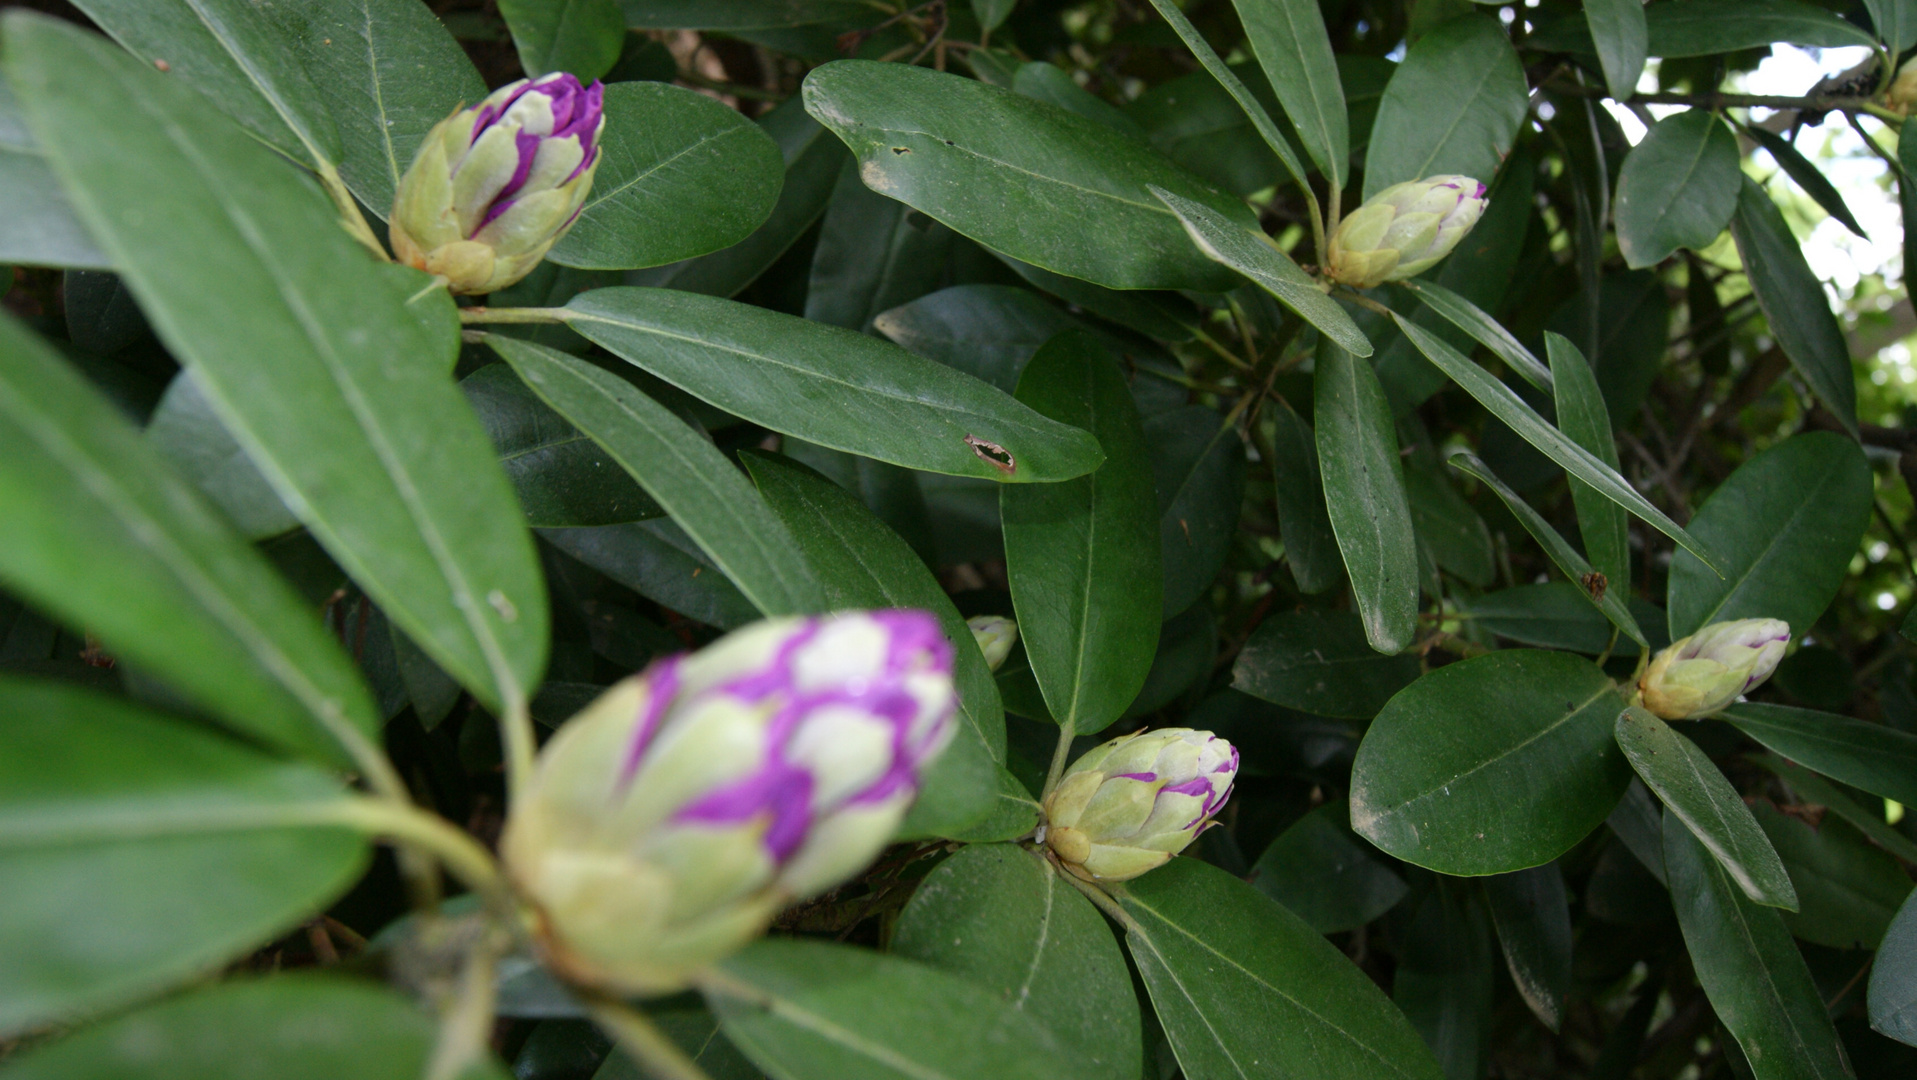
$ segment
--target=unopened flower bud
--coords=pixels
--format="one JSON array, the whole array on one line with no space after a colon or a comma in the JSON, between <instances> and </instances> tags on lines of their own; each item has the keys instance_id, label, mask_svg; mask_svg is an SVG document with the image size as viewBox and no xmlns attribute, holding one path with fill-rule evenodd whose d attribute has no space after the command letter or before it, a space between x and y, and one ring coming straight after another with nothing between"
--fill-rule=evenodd
<instances>
[{"instance_id":1,"label":"unopened flower bud","mask_svg":"<svg viewBox=\"0 0 1917 1080\"><path fill-rule=\"evenodd\" d=\"M860 872L891 838L918 791L925 770L953 735L956 701L951 676L952 651L935 618L919 611L877 611L764 621L739 630L697 653L669 658L613 687L559 730L542 750L533 777L515 802L500 847L513 882L536 909L539 943L553 966L573 980L633 995L682 990L692 974L760 935L780 908L830 889Z\"/></svg>"},{"instance_id":2,"label":"unopened flower bud","mask_svg":"<svg viewBox=\"0 0 1917 1080\"><path fill-rule=\"evenodd\" d=\"M1018 639L1018 627L1014 620L1005 616L987 615L971 617L967 621L990 669L996 671L1005 661Z\"/></svg>"},{"instance_id":3,"label":"unopened flower bud","mask_svg":"<svg viewBox=\"0 0 1917 1080\"><path fill-rule=\"evenodd\" d=\"M1166 728L1119 737L1089 751L1070 766L1044 804L1046 822L1044 839L1066 870L1087 881L1124 881L1160 866L1191 843L1227 799L1238 768L1238 753L1230 743L1207 732L1183 728Z\"/></svg>"},{"instance_id":4,"label":"unopened flower bud","mask_svg":"<svg viewBox=\"0 0 1917 1080\"><path fill-rule=\"evenodd\" d=\"M1666 720L1695 719L1717 712L1768 678L1782 657L1791 635L1787 624L1777 619L1753 618L1713 623L1659 652L1637 684L1645 708Z\"/></svg>"},{"instance_id":5,"label":"unopened flower bud","mask_svg":"<svg viewBox=\"0 0 1917 1080\"><path fill-rule=\"evenodd\" d=\"M398 261L447 279L452 293L484 295L518 281L533 269L577 218L590 187L599 158L599 138L604 125L602 84L583 89L572 74L560 72L503 86L472 108L460 109L431 129L397 188L389 235Z\"/></svg>"},{"instance_id":6,"label":"unopened flower bud","mask_svg":"<svg viewBox=\"0 0 1917 1080\"><path fill-rule=\"evenodd\" d=\"M1886 104L1900 115L1907 115L1912 104L1917 104L1917 58L1913 58L1900 67L1885 94Z\"/></svg>"},{"instance_id":7,"label":"unopened flower bud","mask_svg":"<svg viewBox=\"0 0 1917 1080\"><path fill-rule=\"evenodd\" d=\"M1408 279L1437 263L1452 251L1477 222L1486 204L1485 185L1467 176L1441 175L1394 185L1372 197L1339 224L1329 241L1326 272L1332 279L1356 288L1370 288L1386 282Z\"/></svg>"}]
</instances>

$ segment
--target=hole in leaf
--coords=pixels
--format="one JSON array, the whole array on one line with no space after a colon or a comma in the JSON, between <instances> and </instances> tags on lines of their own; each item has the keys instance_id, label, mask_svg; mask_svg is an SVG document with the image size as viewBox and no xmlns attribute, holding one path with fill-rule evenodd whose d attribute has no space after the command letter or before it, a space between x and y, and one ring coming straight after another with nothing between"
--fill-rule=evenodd
<instances>
[{"instance_id":1,"label":"hole in leaf","mask_svg":"<svg viewBox=\"0 0 1917 1080\"><path fill-rule=\"evenodd\" d=\"M896 155L903 155L909 153L910 149L906 147L893 147L892 152Z\"/></svg>"},{"instance_id":2,"label":"hole in leaf","mask_svg":"<svg viewBox=\"0 0 1917 1080\"><path fill-rule=\"evenodd\" d=\"M1016 463L1012 454L1000 445L968 434L963 438L977 456L1008 476L1016 473Z\"/></svg>"}]
</instances>

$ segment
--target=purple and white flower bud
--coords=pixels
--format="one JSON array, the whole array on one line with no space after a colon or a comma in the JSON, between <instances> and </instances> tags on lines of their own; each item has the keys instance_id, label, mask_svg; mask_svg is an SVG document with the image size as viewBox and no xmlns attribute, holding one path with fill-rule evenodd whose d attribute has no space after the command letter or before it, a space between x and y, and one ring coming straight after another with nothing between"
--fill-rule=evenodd
<instances>
[{"instance_id":1,"label":"purple and white flower bud","mask_svg":"<svg viewBox=\"0 0 1917 1080\"><path fill-rule=\"evenodd\" d=\"M1085 881L1106 882L1129 880L1161 865L1190 844L1227 800L1238 768L1239 754L1230 743L1207 732L1183 728L1166 728L1119 737L1087 752L1068 768L1044 804L1044 839L1065 869Z\"/></svg>"},{"instance_id":2,"label":"purple and white flower bud","mask_svg":"<svg viewBox=\"0 0 1917 1080\"><path fill-rule=\"evenodd\" d=\"M1338 225L1328 243L1326 273L1332 279L1359 289L1413 277L1447 256L1478 221L1486 204L1484 184L1462 175L1441 175L1391 186L1371 198Z\"/></svg>"},{"instance_id":3,"label":"purple and white flower bud","mask_svg":"<svg viewBox=\"0 0 1917 1080\"><path fill-rule=\"evenodd\" d=\"M1018 639L1018 625L1013 619L995 614L971 617L967 622L990 669L994 672L1004 663Z\"/></svg>"},{"instance_id":4,"label":"purple and white flower bud","mask_svg":"<svg viewBox=\"0 0 1917 1080\"><path fill-rule=\"evenodd\" d=\"M500 846L510 877L536 910L538 937L553 967L577 981L635 995L682 990L693 973L750 942L785 905L826 891L860 872L891 838L917 794L925 771L954 733L956 702L951 675L952 650L933 615L893 610L762 621L735 632L697 653L664 659L612 688L561 728L543 748L534 775L516 801Z\"/></svg>"},{"instance_id":5,"label":"purple and white flower bud","mask_svg":"<svg viewBox=\"0 0 1917 1080\"><path fill-rule=\"evenodd\" d=\"M1783 656L1791 636L1789 626L1779 619L1753 618L1714 623L1660 651L1637 683L1644 707L1665 720L1697 719L1719 711L1768 678Z\"/></svg>"},{"instance_id":6,"label":"purple and white flower bud","mask_svg":"<svg viewBox=\"0 0 1917 1080\"><path fill-rule=\"evenodd\" d=\"M604 126L602 83L583 88L572 74L560 72L503 86L474 107L457 110L430 131L397 188L389 235L398 261L447 279L454 294L485 294L514 283L531 271L578 217L599 162L599 139Z\"/></svg>"}]
</instances>

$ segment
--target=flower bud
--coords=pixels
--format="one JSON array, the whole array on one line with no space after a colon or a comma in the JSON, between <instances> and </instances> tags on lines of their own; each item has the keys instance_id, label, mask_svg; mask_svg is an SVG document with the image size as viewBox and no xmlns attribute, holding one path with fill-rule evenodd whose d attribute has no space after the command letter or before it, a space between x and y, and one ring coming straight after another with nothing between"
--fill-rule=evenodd
<instances>
[{"instance_id":1,"label":"flower bud","mask_svg":"<svg viewBox=\"0 0 1917 1080\"><path fill-rule=\"evenodd\" d=\"M431 130L399 184L389 229L396 258L405 264L446 278L455 294L485 294L515 283L532 270L575 220L589 191L599 158L599 137L604 125L602 83L583 89L572 74L560 72L503 86L474 107L457 110Z\"/></svg>"},{"instance_id":2,"label":"flower bud","mask_svg":"<svg viewBox=\"0 0 1917 1080\"><path fill-rule=\"evenodd\" d=\"M826 891L860 872L889 841L917 793L925 770L953 735L956 701L951 676L952 651L935 618L923 612L893 610L770 620L750 625L693 654L664 659L610 689L552 736L512 810L500 847L510 878L535 909L537 937L551 965L573 980L634 995L682 990L693 973L750 942L785 905Z\"/></svg>"},{"instance_id":3,"label":"flower bud","mask_svg":"<svg viewBox=\"0 0 1917 1080\"><path fill-rule=\"evenodd\" d=\"M1089 751L1070 766L1044 804L1045 819L1044 839L1066 870L1087 881L1124 881L1160 866L1190 844L1228 797L1238 766L1238 753L1230 743L1207 732L1183 728L1168 728L1122 736Z\"/></svg>"},{"instance_id":4,"label":"flower bud","mask_svg":"<svg viewBox=\"0 0 1917 1080\"><path fill-rule=\"evenodd\" d=\"M1666 720L1695 719L1717 712L1769 677L1781 658L1790 639L1789 625L1777 619L1753 618L1714 623L1660 651L1637 684L1645 708Z\"/></svg>"},{"instance_id":5,"label":"flower bud","mask_svg":"<svg viewBox=\"0 0 1917 1080\"><path fill-rule=\"evenodd\" d=\"M994 671L1001 667L1018 639L1018 627L1014 620L1005 616L987 615L971 617L967 622L990 669Z\"/></svg>"},{"instance_id":6,"label":"flower bud","mask_svg":"<svg viewBox=\"0 0 1917 1080\"><path fill-rule=\"evenodd\" d=\"M1332 279L1356 288L1370 288L1385 282L1411 278L1446 257L1477 222L1486 204L1484 185L1467 176L1441 175L1391 186L1370 199L1340 223L1329 240L1326 273Z\"/></svg>"},{"instance_id":7,"label":"flower bud","mask_svg":"<svg viewBox=\"0 0 1917 1080\"><path fill-rule=\"evenodd\" d=\"M1913 58L1900 67L1885 94L1886 105L1900 115L1907 115L1912 104L1917 103L1917 58Z\"/></svg>"}]
</instances>

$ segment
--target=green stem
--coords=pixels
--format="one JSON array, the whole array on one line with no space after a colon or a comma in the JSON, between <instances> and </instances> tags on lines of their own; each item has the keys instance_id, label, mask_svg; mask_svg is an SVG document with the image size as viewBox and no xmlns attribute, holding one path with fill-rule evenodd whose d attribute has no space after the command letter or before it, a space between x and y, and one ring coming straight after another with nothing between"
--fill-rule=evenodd
<instances>
[{"instance_id":1,"label":"green stem","mask_svg":"<svg viewBox=\"0 0 1917 1080\"><path fill-rule=\"evenodd\" d=\"M442 1016L433 1055L424 1075L425 1080L456 1080L486 1056L496 1010L496 961L504 947L505 935L494 928L468 953L456 995Z\"/></svg>"},{"instance_id":2,"label":"green stem","mask_svg":"<svg viewBox=\"0 0 1917 1080\"><path fill-rule=\"evenodd\" d=\"M535 763L537 744L526 696L514 681L502 686L505 702L499 722L504 749L509 794L514 800L523 792L532 775Z\"/></svg>"},{"instance_id":3,"label":"green stem","mask_svg":"<svg viewBox=\"0 0 1917 1080\"><path fill-rule=\"evenodd\" d=\"M332 163L322 159L316 169L322 185L335 205L343 225L352 237L366 247L382 261L391 261L390 256L373 232L360 211L359 206Z\"/></svg>"},{"instance_id":4,"label":"green stem","mask_svg":"<svg viewBox=\"0 0 1917 1080\"><path fill-rule=\"evenodd\" d=\"M413 806L379 799L353 798L330 804L320 817L430 853L452 874L485 899L488 906L502 915L515 910L516 903L495 858L474 838L441 817Z\"/></svg>"},{"instance_id":5,"label":"green stem","mask_svg":"<svg viewBox=\"0 0 1917 1080\"><path fill-rule=\"evenodd\" d=\"M660 1031L656 1025L640 1011L622 1002L610 998L594 997L589 999L589 1009L595 1021L611 1035L622 1049L654 1080L711 1080L694 1060Z\"/></svg>"},{"instance_id":6,"label":"green stem","mask_svg":"<svg viewBox=\"0 0 1917 1080\"><path fill-rule=\"evenodd\" d=\"M1055 872L1079 891L1129 932L1137 932L1139 928L1136 922L1117 900L1103 889L1084 881L1059 867L1054 863Z\"/></svg>"},{"instance_id":7,"label":"green stem","mask_svg":"<svg viewBox=\"0 0 1917 1080\"><path fill-rule=\"evenodd\" d=\"M1072 743L1075 737L1075 720L1069 719L1060 722L1060 734L1041 794L1041 802L1048 798L1056 787L1068 763Z\"/></svg>"},{"instance_id":8,"label":"green stem","mask_svg":"<svg viewBox=\"0 0 1917 1080\"><path fill-rule=\"evenodd\" d=\"M572 313L562 308L494 308L478 306L461 308L459 314L462 324L565 324Z\"/></svg>"}]
</instances>

